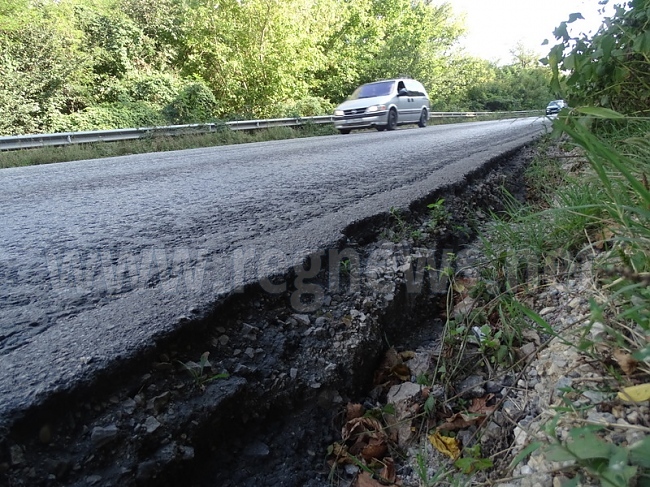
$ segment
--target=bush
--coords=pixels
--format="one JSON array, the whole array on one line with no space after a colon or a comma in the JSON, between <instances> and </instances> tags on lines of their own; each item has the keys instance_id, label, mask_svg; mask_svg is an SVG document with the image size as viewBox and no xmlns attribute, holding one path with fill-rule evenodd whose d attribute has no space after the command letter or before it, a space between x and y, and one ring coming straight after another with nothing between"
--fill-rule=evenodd
<instances>
[{"instance_id":1,"label":"bush","mask_svg":"<svg viewBox=\"0 0 650 487\"><path fill-rule=\"evenodd\" d=\"M273 112L273 117L286 118L307 117L312 116L327 115L332 113L335 107L330 101L319 97L310 96L297 100L289 100L279 106L277 110Z\"/></svg>"},{"instance_id":2,"label":"bush","mask_svg":"<svg viewBox=\"0 0 650 487\"><path fill-rule=\"evenodd\" d=\"M614 15L606 21L591 39L584 34L578 37L570 37L567 25L580 18L580 14L572 14L569 20L561 23L554 33L559 43L553 47L544 61L549 64L553 72L552 87L555 93L568 100L572 107L589 105L609 108L625 114L633 114L647 116L650 111L650 37L648 29L650 22L650 0L632 0L616 6Z\"/></svg>"},{"instance_id":3,"label":"bush","mask_svg":"<svg viewBox=\"0 0 650 487\"><path fill-rule=\"evenodd\" d=\"M182 81L174 75L156 72L144 72L133 71L124 79L111 78L106 80L106 87L105 92L102 96L102 101L111 103L120 102L124 103L142 101L159 106L161 110L175 99L178 95L179 88L182 84Z\"/></svg>"},{"instance_id":4,"label":"bush","mask_svg":"<svg viewBox=\"0 0 650 487\"><path fill-rule=\"evenodd\" d=\"M61 115L52 121L52 132L69 132L103 130L146 127L168 125L167 121L160 111L150 104L145 102L118 102L114 103L107 103L87 108L81 112L77 112L69 115Z\"/></svg>"},{"instance_id":5,"label":"bush","mask_svg":"<svg viewBox=\"0 0 650 487\"><path fill-rule=\"evenodd\" d=\"M186 124L207 122L214 119L214 114L217 109L217 102L210 88L203 81L194 81L182 88L178 94L165 109L165 115L175 124Z\"/></svg>"}]
</instances>

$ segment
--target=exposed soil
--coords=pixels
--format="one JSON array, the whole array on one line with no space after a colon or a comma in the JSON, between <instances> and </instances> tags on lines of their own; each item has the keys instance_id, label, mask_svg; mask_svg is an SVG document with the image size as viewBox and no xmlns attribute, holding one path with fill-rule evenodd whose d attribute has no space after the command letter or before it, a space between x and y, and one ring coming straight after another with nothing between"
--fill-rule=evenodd
<instances>
[{"instance_id":1,"label":"exposed soil","mask_svg":"<svg viewBox=\"0 0 650 487\"><path fill-rule=\"evenodd\" d=\"M30 411L0 440L0 483L11 486L113 485L299 486L349 485L359 471L330 468L327 449L340 438L346 404L361 403L373 408L386 391L373 390L377 371L387 349L412 350L436 342L443 318L446 282L430 270L445 267L447 252L457 253L472 240L473 230L489 211L501 208L503 188L523 199L522 173L534 151L525 147L507 159L493 161L489 174L413 203L410 208L377 217L347 229L348 244L321 257L320 272L301 281L295 270L273 281L294 283L288 290L274 295L257 286L218 304L209 320L188 324L182 334L162 340L133 363L122 363L73 395L55 397L39 411ZM443 199L448 218L431 227L432 209L426 207ZM518 378L513 373L491 388L500 390ZM405 463L397 466L401 478L408 478L413 467ZM315 257L305 263L307 269L317 261Z\"/></svg>"}]
</instances>

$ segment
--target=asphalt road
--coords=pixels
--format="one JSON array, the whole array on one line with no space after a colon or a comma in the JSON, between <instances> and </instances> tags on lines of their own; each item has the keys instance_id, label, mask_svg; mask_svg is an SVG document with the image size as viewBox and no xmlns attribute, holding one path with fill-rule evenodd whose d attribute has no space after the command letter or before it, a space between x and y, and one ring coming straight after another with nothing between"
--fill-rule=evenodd
<instances>
[{"instance_id":1,"label":"asphalt road","mask_svg":"<svg viewBox=\"0 0 650 487\"><path fill-rule=\"evenodd\" d=\"M334 246L346 225L395 207L399 208L445 184L460 180L473 168L506 151L526 143L543 132L548 123L543 119L526 119L402 129L392 132L371 132L131 156L0 170L0 371L0 413L22 410L44 399L51 391L73 387L119 358L130 357L184 321L203 315L221 298L245 284L296 265L309 253Z\"/></svg>"}]
</instances>

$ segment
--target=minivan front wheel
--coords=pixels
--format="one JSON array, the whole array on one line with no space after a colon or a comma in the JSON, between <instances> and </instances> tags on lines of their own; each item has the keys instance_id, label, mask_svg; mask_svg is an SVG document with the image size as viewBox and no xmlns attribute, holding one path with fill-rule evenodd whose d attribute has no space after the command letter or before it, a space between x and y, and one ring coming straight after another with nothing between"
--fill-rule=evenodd
<instances>
[{"instance_id":1,"label":"minivan front wheel","mask_svg":"<svg viewBox=\"0 0 650 487\"><path fill-rule=\"evenodd\" d=\"M398 116L397 117L397 112L393 107L389 112L388 117L387 130L395 130L397 126Z\"/></svg>"},{"instance_id":2,"label":"minivan front wheel","mask_svg":"<svg viewBox=\"0 0 650 487\"><path fill-rule=\"evenodd\" d=\"M426 127L428 120L428 111L425 109L423 109L421 113L420 118L418 122L418 126L422 128L425 127Z\"/></svg>"}]
</instances>

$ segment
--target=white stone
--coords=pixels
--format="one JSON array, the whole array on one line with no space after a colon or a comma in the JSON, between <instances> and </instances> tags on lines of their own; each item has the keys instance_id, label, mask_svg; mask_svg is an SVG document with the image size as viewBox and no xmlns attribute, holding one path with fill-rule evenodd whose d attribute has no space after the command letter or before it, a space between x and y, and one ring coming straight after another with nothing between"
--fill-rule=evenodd
<instances>
[{"instance_id":1,"label":"white stone","mask_svg":"<svg viewBox=\"0 0 650 487\"><path fill-rule=\"evenodd\" d=\"M391 387L387 395L387 402L391 404L397 405L399 402L410 399L419 393L422 389L421 385L409 382L405 382Z\"/></svg>"},{"instance_id":2,"label":"white stone","mask_svg":"<svg viewBox=\"0 0 650 487\"><path fill-rule=\"evenodd\" d=\"M518 426L513 431L515 443L518 447L522 448L524 447L528 438L528 433L524 430Z\"/></svg>"},{"instance_id":3,"label":"white stone","mask_svg":"<svg viewBox=\"0 0 650 487\"><path fill-rule=\"evenodd\" d=\"M554 311L555 311L556 307L545 307L539 312L540 316L544 316Z\"/></svg>"}]
</instances>

